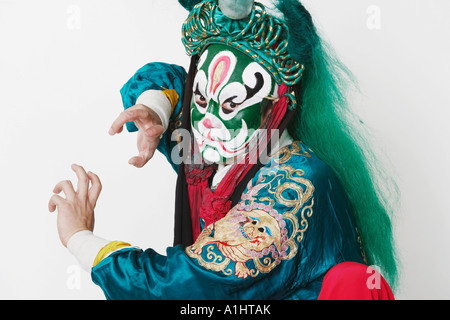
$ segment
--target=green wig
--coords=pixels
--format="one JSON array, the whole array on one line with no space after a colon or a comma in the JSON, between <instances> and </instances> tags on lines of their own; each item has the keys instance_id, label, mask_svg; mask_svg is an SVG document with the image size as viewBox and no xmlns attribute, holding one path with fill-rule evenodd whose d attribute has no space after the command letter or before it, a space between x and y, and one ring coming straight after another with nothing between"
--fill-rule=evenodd
<instances>
[{"instance_id":1,"label":"green wig","mask_svg":"<svg viewBox=\"0 0 450 320\"><path fill-rule=\"evenodd\" d=\"M299 107L288 129L293 138L301 140L335 171L343 185L350 201L368 265L378 266L394 290L398 281L397 260L391 220L396 206L397 188L395 184L384 172L374 153L370 148L362 122L351 112L347 99L348 92L352 85L356 85L353 75L339 60L333 51L318 34L310 14L298 0L280 0L275 3L276 7L282 14L290 32L288 52L305 66L302 78L296 89L299 101Z\"/></svg>"},{"instance_id":2,"label":"green wig","mask_svg":"<svg viewBox=\"0 0 450 320\"><path fill-rule=\"evenodd\" d=\"M333 51L318 34L310 14L298 0L272 0L280 14L279 18L285 23L289 32L287 50L292 58L304 67L301 79L293 85L297 102L296 112L288 128L289 132L294 139L303 141L307 145L325 162L335 171L345 189L349 199L364 251L368 265L377 266L394 291L398 281L398 271L391 219L394 212L397 190L396 185L383 171L368 143L362 122L351 112L347 98L349 90L356 82L352 74L339 60ZM202 1L188 0L178 0L188 11Z\"/></svg>"}]
</instances>

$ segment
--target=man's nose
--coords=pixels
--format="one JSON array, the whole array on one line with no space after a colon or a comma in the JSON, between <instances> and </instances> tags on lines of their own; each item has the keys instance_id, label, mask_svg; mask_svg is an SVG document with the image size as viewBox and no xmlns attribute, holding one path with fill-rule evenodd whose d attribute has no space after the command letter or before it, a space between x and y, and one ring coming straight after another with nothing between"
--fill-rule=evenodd
<instances>
[{"instance_id":1,"label":"man's nose","mask_svg":"<svg viewBox=\"0 0 450 320\"><path fill-rule=\"evenodd\" d=\"M211 129L213 125L212 124L211 120L209 118L205 118L203 121L203 126L208 129Z\"/></svg>"}]
</instances>

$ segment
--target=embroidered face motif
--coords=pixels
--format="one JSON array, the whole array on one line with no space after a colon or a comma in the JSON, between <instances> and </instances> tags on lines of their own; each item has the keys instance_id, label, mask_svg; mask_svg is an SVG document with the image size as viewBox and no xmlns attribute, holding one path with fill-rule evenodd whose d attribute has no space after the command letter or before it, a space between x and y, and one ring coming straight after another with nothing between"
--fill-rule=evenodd
<instances>
[{"instance_id":1,"label":"embroidered face motif","mask_svg":"<svg viewBox=\"0 0 450 320\"><path fill-rule=\"evenodd\" d=\"M195 138L204 160L211 163L229 163L244 152L250 140L261 126L261 105L264 98L270 96L274 96L277 91L275 82L270 74L261 66L239 50L223 45L211 45L202 55L198 63L197 73L193 83L193 96L191 104L191 123Z\"/></svg>"},{"instance_id":2,"label":"embroidered face motif","mask_svg":"<svg viewBox=\"0 0 450 320\"><path fill-rule=\"evenodd\" d=\"M257 251L262 251L262 249L267 248L273 243L277 248L281 248L280 241L281 237L280 234L280 229L276 220L272 217L261 210L255 210L250 213L243 212L243 214L247 216L247 220L239 226L241 234L247 241L243 242L242 245L245 249L251 249Z\"/></svg>"},{"instance_id":3,"label":"embroidered face motif","mask_svg":"<svg viewBox=\"0 0 450 320\"><path fill-rule=\"evenodd\" d=\"M236 263L236 269L235 274L240 278L245 278L252 273L245 265L246 262L253 259L256 254L264 251L268 251L272 245L276 250L281 251L281 232L279 222L272 216L263 210L256 209L249 212L236 210L230 213L224 218L209 226L202 234L191 248L194 254L201 254L204 247L210 244L215 244L223 256ZM214 237L209 236L214 228Z\"/></svg>"}]
</instances>

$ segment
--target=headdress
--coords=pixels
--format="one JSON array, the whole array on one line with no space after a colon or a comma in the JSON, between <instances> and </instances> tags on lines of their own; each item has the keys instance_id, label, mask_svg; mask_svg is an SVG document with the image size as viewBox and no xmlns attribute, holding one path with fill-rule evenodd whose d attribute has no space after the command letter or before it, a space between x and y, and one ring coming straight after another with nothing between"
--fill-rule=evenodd
<instances>
[{"instance_id":1,"label":"headdress","mask_svg":"<svg viewBox=\"0 0 450 320\"><path fill-rule=\"evenodd\" d=\"M182 29L182 41L189 55L200 55L209 44L224 44L235 48L243 52L264 67L272 74L277 83L292 86L299 82L304 68L300 62L295 61L288 51L288 45L289 31L285 23L268 14L262 4L255 2L250 8L248 16L237 20L225 15L223 11L227 12L229 16L241 16L238 11L232 10L226 5L226 1L205 1L194 6ZM244 1L248 6L249 2Z\"/></svg>"}]
</instances>

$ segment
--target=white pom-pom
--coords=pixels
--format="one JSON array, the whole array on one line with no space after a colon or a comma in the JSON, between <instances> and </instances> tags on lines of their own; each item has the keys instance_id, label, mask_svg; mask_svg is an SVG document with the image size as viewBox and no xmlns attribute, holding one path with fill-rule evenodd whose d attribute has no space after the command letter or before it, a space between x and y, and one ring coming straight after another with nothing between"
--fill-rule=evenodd
<instances>
[{"instance_id":1,"label":"white pom-pom","mask_svg":"<svg viewBox=\"0 0 450 320\"><path fill-rule=\"evenodd\" d=\"M243 19L249 16L253 6L255 0L220 0L218 1L221 12L229 18L234 20L238 20Z\"/></svg>"}]
</instances>

